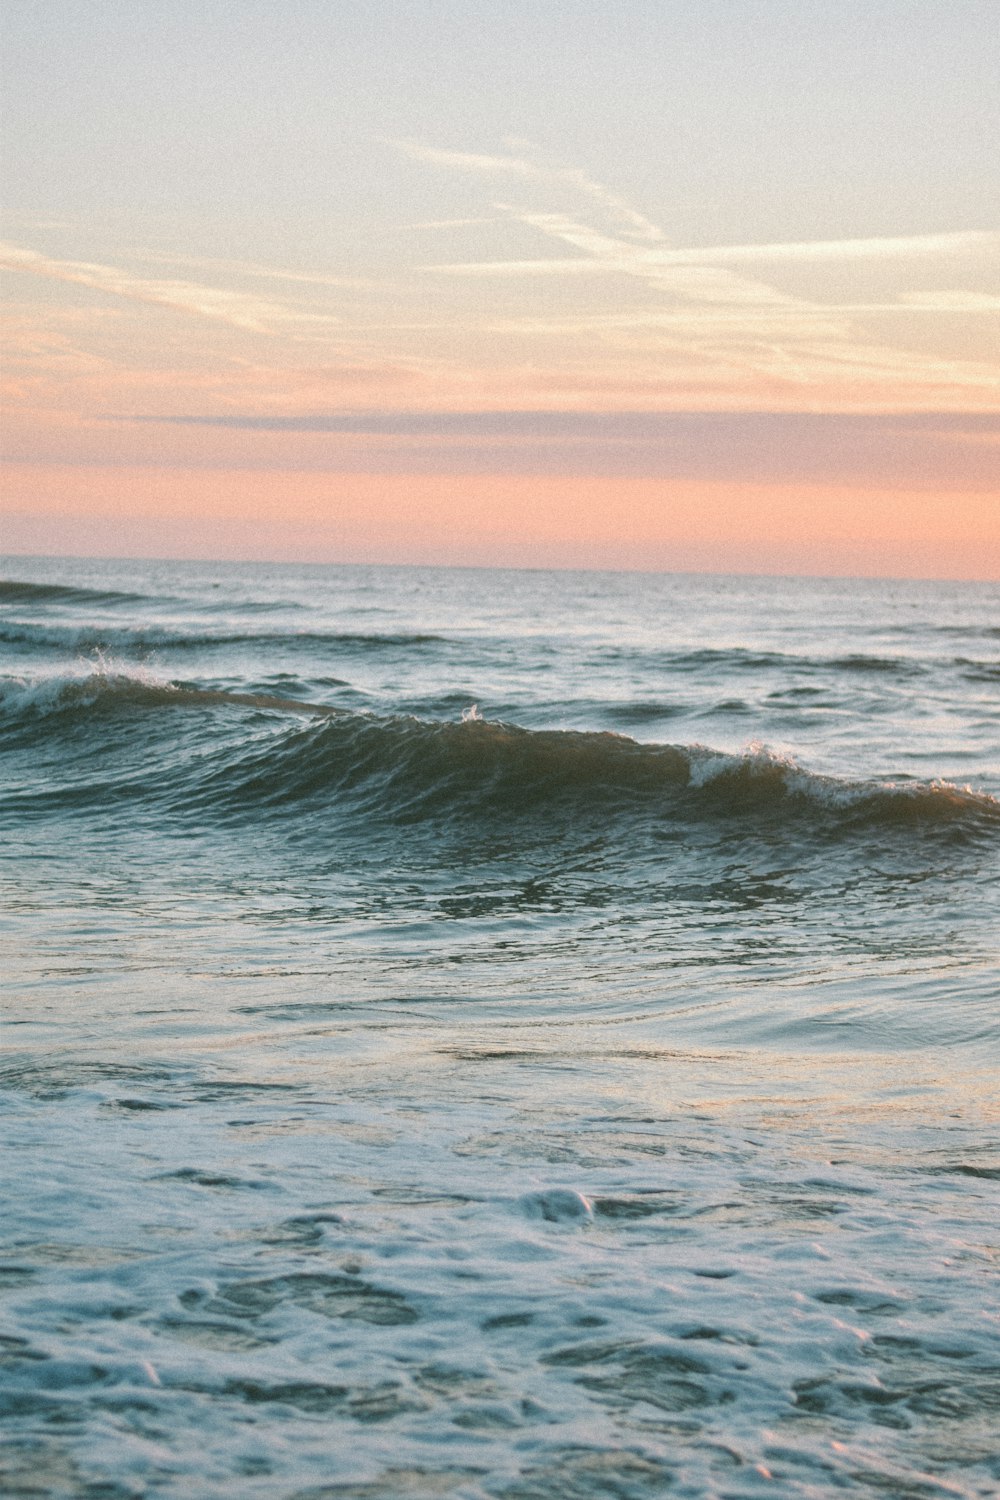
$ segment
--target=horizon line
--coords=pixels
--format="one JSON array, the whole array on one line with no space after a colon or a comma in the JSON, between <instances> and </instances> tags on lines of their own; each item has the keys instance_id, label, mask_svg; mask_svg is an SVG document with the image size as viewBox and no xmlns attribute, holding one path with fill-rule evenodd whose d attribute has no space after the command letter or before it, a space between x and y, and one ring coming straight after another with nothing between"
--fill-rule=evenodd
<instances>
[{"instance_id":1,"label":"horizon line","mask_svg":"<svg viewBox=\"0 0 1000 1500\"><path fill-rule=\"evenodd\" d=\"M65 561L123 563L143 563L158 562L182 566L254 567L330 569L348 568L494 572L499 573L574 573L677 577L778 579L820 582L876 582L957 584L969 587L988 588L1000 585L1000 575L990 579L918 574L743 571L683 568L602 567L583 565L553 564L540 565L439 562L380 562L344 560L325 562L285 559L199 557L181 557L158 554L134 555L113 555L102 553L43 553L2 551L0 555L0 565L13 558L45 562ZM11 583L16 579L0 579Z\"/></svg>"}]
</instances>

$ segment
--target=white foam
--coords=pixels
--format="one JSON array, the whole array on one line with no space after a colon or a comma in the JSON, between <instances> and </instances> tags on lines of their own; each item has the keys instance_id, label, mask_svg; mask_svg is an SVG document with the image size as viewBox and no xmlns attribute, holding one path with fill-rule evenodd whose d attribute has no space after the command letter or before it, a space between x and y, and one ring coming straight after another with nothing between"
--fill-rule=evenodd
<instances>
[{"instance_id":1,"label":"white foam","mask_svg":"<svg viewBox=\"0 0 1000 1500\"><path fill-rule=\"evenodd\" d=\"M448 1493L479 1500L502 1494L658 1493L672 1479L671 1493L870 1494L872 1485L970 1497L991 1484L989 1379L1000 1306L987 1273L996 1226L978 1180L915 1175L898 1170L901 1120L851 1121L838 1098L805 1100L771 1133L759 1104L739 1118L711 1106L712 1090L732 1068L731 1058L608 1059L600 1073L544 1068L511 1061L435 1062L435 1026L413 1022L408 1040L351 1065L314 1030L242 1037L236 1061L173 1068L164 1055L159 1078L119 1080L113 1071L38 1107L15 1095L14 1186L34 1207L9 1260L32 1274L8 1295L9 1374L14 1429L66 1441L34 1417L72 1402L72 1448L83 1475L174 1497L321 1493L321 1486L379 1484L384 1495ZM825 1159L825 1138L836 1130L841 1169ZM481 1046L492 1030L475 1024L465 1038ZM775 1059L755 1067L774 1085ZM269 1096L268 1084L305 1085Z\"/></svg>"},{"instance_id":2,"label":"white foam","mask_svg":"<svg viewBox=\"0 0 1000 1500\"><path fill-rule=\"evenodd\" d=\"M525 1194L518 1201L518 1206L528 1218L557 1223L578 1223L593 1219L593 1206L582 1193L572 1189L560 1188L550 1188Z\"/></svg>"},{"instance_id":3,"label":"white foam","mask_svg":"<svg viewBox=\"0 0 1000 1500\"><path fill-rule=\"evenodd\" d=\"M89 659L0 678L0 711L12 717L28 714L46 715L76 704L89 704L108 694L126 693L138 687L163 691L175 691L174 684L163 674L144 666L119 661L98 651Z\"/></svg>"}]
</instances>

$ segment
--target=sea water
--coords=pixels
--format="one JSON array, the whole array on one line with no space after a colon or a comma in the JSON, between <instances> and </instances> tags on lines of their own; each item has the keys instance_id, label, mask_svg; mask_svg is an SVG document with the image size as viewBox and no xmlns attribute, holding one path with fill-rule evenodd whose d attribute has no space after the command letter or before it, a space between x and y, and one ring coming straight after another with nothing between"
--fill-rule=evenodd
<instances>
[{"instance_id":1,"label":"sea water","mask_svg":"<svg viewBox=\"0 0 1000 1500\"><path fill-rule=\"evenodd\" d=\"M1000 903L1000 587L981 584L12 558L0 594L4 970L3 1457L4 1495L205 1500L495 1500L996 1495L1000 1486L1000 1154L997 1149Z\"/></svg>"}]
</instances>

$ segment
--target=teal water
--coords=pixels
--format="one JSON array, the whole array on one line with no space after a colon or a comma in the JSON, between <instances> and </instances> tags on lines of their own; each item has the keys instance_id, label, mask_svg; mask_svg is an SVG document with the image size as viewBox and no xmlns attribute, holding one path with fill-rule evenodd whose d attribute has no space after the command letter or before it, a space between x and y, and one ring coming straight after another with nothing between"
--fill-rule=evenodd
<instances>
[{"instance_id":1,"label":"teal water","mask_svg":"<svg viewBox=\"0 0 1000 1500\"><path fill-rule=\"evenodd\" d=\"M0 584L5 1173L9 1202L3 1221L5 1494L66 1496L495 1497L992 1494L1000 1482L996 1150L1000 899L1000 587L975 584L14 559Z\"/></svg>"}]
</instances>

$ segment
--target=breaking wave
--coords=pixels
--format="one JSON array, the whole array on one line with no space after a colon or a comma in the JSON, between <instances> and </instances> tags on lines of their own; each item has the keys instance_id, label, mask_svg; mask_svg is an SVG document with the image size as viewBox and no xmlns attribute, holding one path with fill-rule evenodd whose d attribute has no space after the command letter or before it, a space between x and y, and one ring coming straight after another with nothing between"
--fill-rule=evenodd
<instances>
[{"instance_id":1,"label":"breaking wave","mask_svg":"<svg viewBox=\"0 0 1000 1500\"><path fill-rule=\"evenodd\" d=\"M145 709L180 707L244 707L327 716L339 711L329 706L307 703L285 696L224 691L167 679L154 671L130 664L126 670L121 663L98 658L96 662L80 663L75 667L29 677L0 678L0 728L29 727L33 721L55 715L69 719L121 712L139 712Z\"/></svg>"},{"instance_id":2,"label":"breaking wave","mask_svg":"<svg viewBox=\"0 0 1000 1500\"><path fill-rule=\"evenodd\" d=\"M236 819L324 807L361 810L365 815L402 823L438 818L501 819L567 816L611 826L620 818L764 820L827 836L854 829L931 828L978 834L1000 833L1000 801L983 792L941 781L856 781L820 775L758 744L734 755L703 746L644 743L613 732L532 729L468 715L455 722L400 715L382 717L269 694L223 692L105 663L100 668L0 682L0 727L21 750L68 732L85 739L100 774L93 784L106 794L109 757L121 742L120 729L108 730L109 717L140 721L146 730L170 739L172 770L131 766L127 775L135 795ZM184 731L169 710L194 712L191 755L183 754ZM74 763L74 803L85 797L79 758ZM54 784L43 799L59 799L60 788Z\"/></svg>"}]
</instances>

